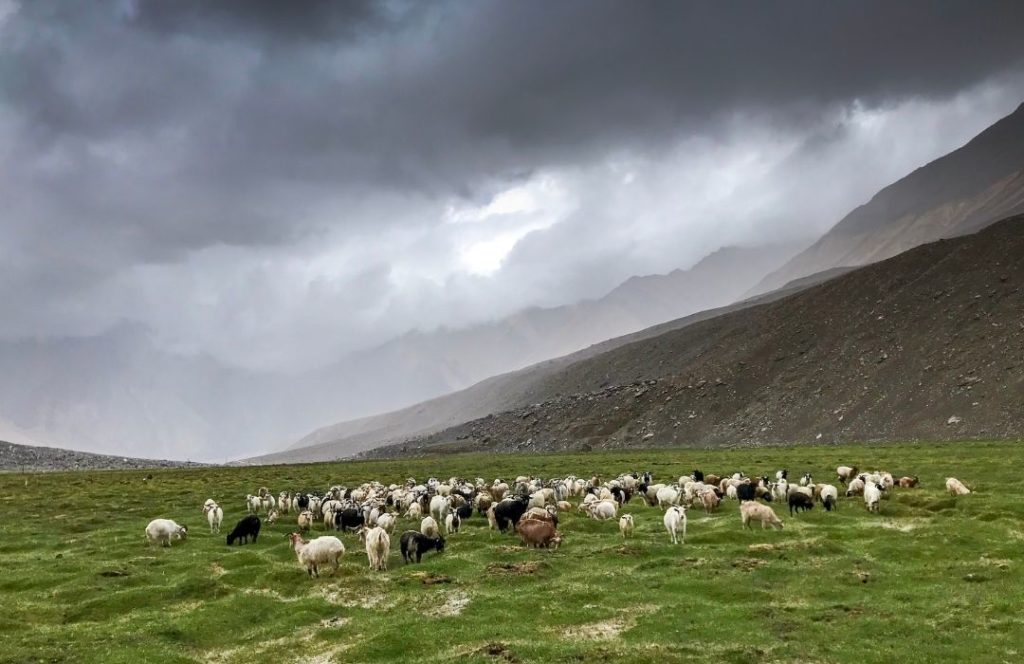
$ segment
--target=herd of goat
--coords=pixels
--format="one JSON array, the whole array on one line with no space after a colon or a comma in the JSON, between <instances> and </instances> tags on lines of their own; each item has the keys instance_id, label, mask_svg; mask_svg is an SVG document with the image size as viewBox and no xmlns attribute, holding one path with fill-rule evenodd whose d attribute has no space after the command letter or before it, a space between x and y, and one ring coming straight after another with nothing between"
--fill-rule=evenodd
<instances>
[{"instance_id":1,"label":"herd of goat","mask_svg":"<svg viewBox=\"0 0 1024 664\"><path fill-rule=\"evenodd\" d=\"M490 528L503 532L513 529L526 547L557 548L563 539L558 529L559 514L574 509L570 499L578 500L576 509L596 520L618 519L620 534L625 538L633 536L634 515L618 513L636 497L647 506L664 509L663 524L673 544L686 541L686 508L699 508L711 515L724 500L738 500L742 526L749 529L752 522L781 529L783 524L769 503L786 503L792 516L819 503L827 512L838 508L839 489L831 484L815 483L810 473L790 483L787 470L778 470L773 481L767 476L753 477L738 473L723 477L696 471L671 483L654 483L650 472L624 474L606 482L595 476L587 480L572 476L547 480L520 475L511 484L498 479L489 484L480 477L471 482L455 477L443 482L433 477L423 484L410 477L403 485L368 482L357 487L331 486L325 493L281 492L276 498L266 486L245 498L247 513L226 537L227 545L256 542L262 524L259 514L265 514L268 524L294 513L299 531L288 535L299 563L312 578L328 567L336 571L346 549L339 538L325 535L308 541L301 536L319 522L331 530L358 532L372 570L386 570L392 534L400 516L419 521L419 530L406 530L400 537L400 550L405 563L420 562L425 552L445 550L441 527L451 537L474 512L487 518ZM895 478L886 471L861 472L853 466L839 466L835 472L848 497L861 496L868 512L878 513L883 497L896 487L911 488L918 486L918 477ZM168 519L155 519L145 528L148 541L170 547L172 540L187 537L187 527ZM212 533L219 533L224 510L211 498L202 507ZM966 495L972 491L952 476L946 480L946 489L953 495Z\"/></svg>"}]
</instances>

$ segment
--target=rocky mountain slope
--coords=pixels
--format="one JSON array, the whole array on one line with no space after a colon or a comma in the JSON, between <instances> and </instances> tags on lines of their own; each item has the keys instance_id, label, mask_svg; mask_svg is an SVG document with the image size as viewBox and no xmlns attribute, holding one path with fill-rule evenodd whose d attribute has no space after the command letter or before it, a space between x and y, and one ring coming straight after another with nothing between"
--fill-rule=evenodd
<instances>
[{"instance_id":1,"label":"rocky mountain slope","mask_svg":"<svg viewBox=\"0 0 1024 664\"><path fill-rule=\"evenodd\" d=\"M740 309L586 358L543 377L534 387L535 402L371 452L375 456L390 456L464 450L527 451L645 446L719 446L793 442L845 443L854 441L1024 438L1024 215L1003 220L976 234L922 245L896 257L845 274L776 301Z\"/></svg>"},{"instance_id":2,"label":"rocky mountain slope","mask_svg":"<svg viewBox=\"0 0 1024 664\"><path fill-rule=\"evenodd\" d=\"M598 356L623 345L658 336L723 314L781 298L820 282L841 275L845 270L838 269L802 279L774 292L720 308L706 310L620 337L607 340L566 356L542 362L520 370L492 377L466 389L390 413L339 424L317 431L303 439L304 445L239 462L257 464L320 461L344 458L383 444L435 432L492 413L533 403L549 396L545 380L577 362Z\"/></svg>"},{"instance_id":3,"label":"rocky mountain slope","mask_svg":"<svg viewBox=\"0 0 1024 664\"><path fill-rule=\"evenodd\" d=\"M962 147L918 169L877 193L869 202L853 210L817 242L768 276L751 293L766 292L794 279L838 266L858 266L885 259L927 242L973 232L995 221L1024 211L1024 107L1023 103L1016 111L988 128Z\"/></svg>"},{"instance_id":4,"label":"rocky mountain slope","mask_svg":"<svg viewBox=\"0 0 1024 664\"><path fill-rule=\"evenodd\" d=\"M0 440L0 472L29 472L83 470L128 469L139 469L200 466L195 463L161 460L130 458L94 454L57 448L16 444Z\"/></svg>"}]
</instances>

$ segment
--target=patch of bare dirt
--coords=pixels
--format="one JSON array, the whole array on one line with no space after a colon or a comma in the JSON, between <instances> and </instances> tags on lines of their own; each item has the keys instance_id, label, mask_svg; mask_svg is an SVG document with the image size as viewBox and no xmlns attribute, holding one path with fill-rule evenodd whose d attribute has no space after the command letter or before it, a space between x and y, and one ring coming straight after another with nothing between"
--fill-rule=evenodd
<instances>
[{"instance_id":1,"label":"patch of bare dirt","mask_svg":"<svg viewBox=\"0 0 1024 664\"><path fill-rule=\"evenodd\" d=\"M768 565L768 561L756 558L739 558L732 561L732 567L741 570L750 572Z\"/></svg>"},{"instance_id":2,"label":"patch of bare dirt","mask_svg":"<svg viewBox=\"0 0 1024 664\"><path fill-rule=\"evenodd\" d=\"M640 607L633 610L621 612L616 617L601 621L569 627L562 631L563 637L573 640L605 641L617 638L625 631L635 626L639 616L656 611L655 607Z\"/></svg>"},{"instance_id":3,"label":"patch of bare dirt","mask_svg":"<svg viewBox=\"0 0 1024 664\"><path fill-rule=\"evenodd\" d=\"M534 574L550 566L545 562L539 561L527 561L529 562L511 563L492 563L487 566L487 571L492 574L501 575L525 575Z\"/></svg>"},{"instance_id":4,"label":"patch of bare dirt","mask_svg":"<svg viewBox=\"0 0 1024 664\"><path fill-rule=\"evenodd\" d=\"M519 660L506 644L498 642L488 643L473 654L478 654L485 655L492 658L507 662L518 662Z\"/></svg>"},{"instance_id":5,"label":"patch of bare dirt","mask_svg":"<svg viewBox=\"0 0 1024 664\"><path fill-rule=\"evenodd\" d=\"M408 576L420 580L423 585L428 585L448 584L453 583L453 579L448 576L439 574L432 572L413 572Z\"/></svg>"},{"instance_id":6,"label":"patch of bare dirt","mask_svg":"<svg viewBox=\"0 0 1024 664\"><path fill-rule=\"evenodd\" d=\"M340 587L320 586L319 592L329 604L352 608L373 609L388 608L392 603L384 592L365 587L360 589Z\"/></svg>"},{"instance_id":7,"label":"patch of bare dirt","mask_svg":"<svg viewBox=\"0 0 1024 664\"><path fill-rule=\"evenodd\" d=\"M452 617L460 615L470 603L470 598L466 593L460 592L454 592L448 596L442 604L427 609L426 614L433 617Z\"/></svg>"}]
</instances>

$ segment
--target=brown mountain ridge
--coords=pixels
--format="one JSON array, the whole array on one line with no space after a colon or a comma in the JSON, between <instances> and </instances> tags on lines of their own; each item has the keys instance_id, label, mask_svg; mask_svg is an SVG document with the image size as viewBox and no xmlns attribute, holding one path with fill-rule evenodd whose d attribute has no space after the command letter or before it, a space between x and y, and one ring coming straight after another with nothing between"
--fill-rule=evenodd
<instances>
[{"instance_id":1,"label":"brown mountain ridge","mask_svg":"<svg viewBox=\"0 0 1024 664\"><path fill-rule=\"evenodd\" d=\"M963 146L921 167L881 190L866 203L854 209L815 243L762 280L750 293L766 292L797 278L839 266L859 266L889 258L924 243L974 232L997 220L1024 212L1024 103L1015 111L984 130Z\"/></svg>"},{"instance_id":2,"label":"brown mountain ridge","mask_svg":"<svg viewBox=\"0 0 1024 664\"><path fill-rule=\"evenodd\" d=\"M647 446L715 446L790 443L1024 438L1024 215L1003 220L976 234L930 243L772 302L741 309L585 358L542 378L533 391L545 397L534 404L485 417L430 435L367 452L374 457L461 451L539 451Z\"/></svg>"}]
</instances>

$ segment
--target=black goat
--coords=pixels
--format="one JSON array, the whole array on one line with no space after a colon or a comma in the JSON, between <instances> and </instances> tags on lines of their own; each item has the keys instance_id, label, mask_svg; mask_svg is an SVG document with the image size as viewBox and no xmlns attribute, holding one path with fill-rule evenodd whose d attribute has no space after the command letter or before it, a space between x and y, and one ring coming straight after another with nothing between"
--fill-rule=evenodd
<instances>
[{"instance_id":1,"label":"black goat","mask_svg":"<svg viewBox=\"0 0 1024 664\"><path fill-rule=\"evenodd\" d=\"M261 521L257 515L248 515L240 520L226 538L227 545L233 545L235 541L240 540L240 544L246 544L251 536L252 543L256 543L261 526Z\"/></svg>"},{"instance_id":2,"label":"black goat","mask_svg":"<svg viewBox=\"0 0 1024 664\"><path fill-rule=\"evenodd\" d=\"M414 556L416 564L420 562L423 554L432 550L443 552L445 541L442 537L432 538L425 535L417 531L408 530L403 533L400 540L400 547L403 558L406 564L411 563Z\"/></svg>"},{"instance_id":3,"label":"black goat","mask_svg":"<svg viewBox=\"0 0 1024 664\"><path fill-rule=\"evenodd\" d=\"M801 492L794 492L788 495L788 499L789 509L792 516L795 511L809 510L813 509L813 502L812 498Z\"/></svg>"},{"instance_id":4,"label":"black goat","mask_svg":"<svg viewBox=\"0 0 1024 664\"><path fill-rule=\"evenodd\" d=\"M363 511L353 508L347 508L335 514L335 526L337 530L357 530L361 528L365 525L365 519Z\"/></svg>"},{"instance_id":5,"label":"black goat","mask_svg":"<svg viewBox=\"0 0 1024 664\"><path fill-rule=\"evenodd\" d=\"M510 524L514 528L518 523L520 519L527 509L528 503L528 498L522 497L517 497L512 500L503 501L494 506L494 516L500 532L504 533L508 529Z\"/></svg>"}]
</instances>

